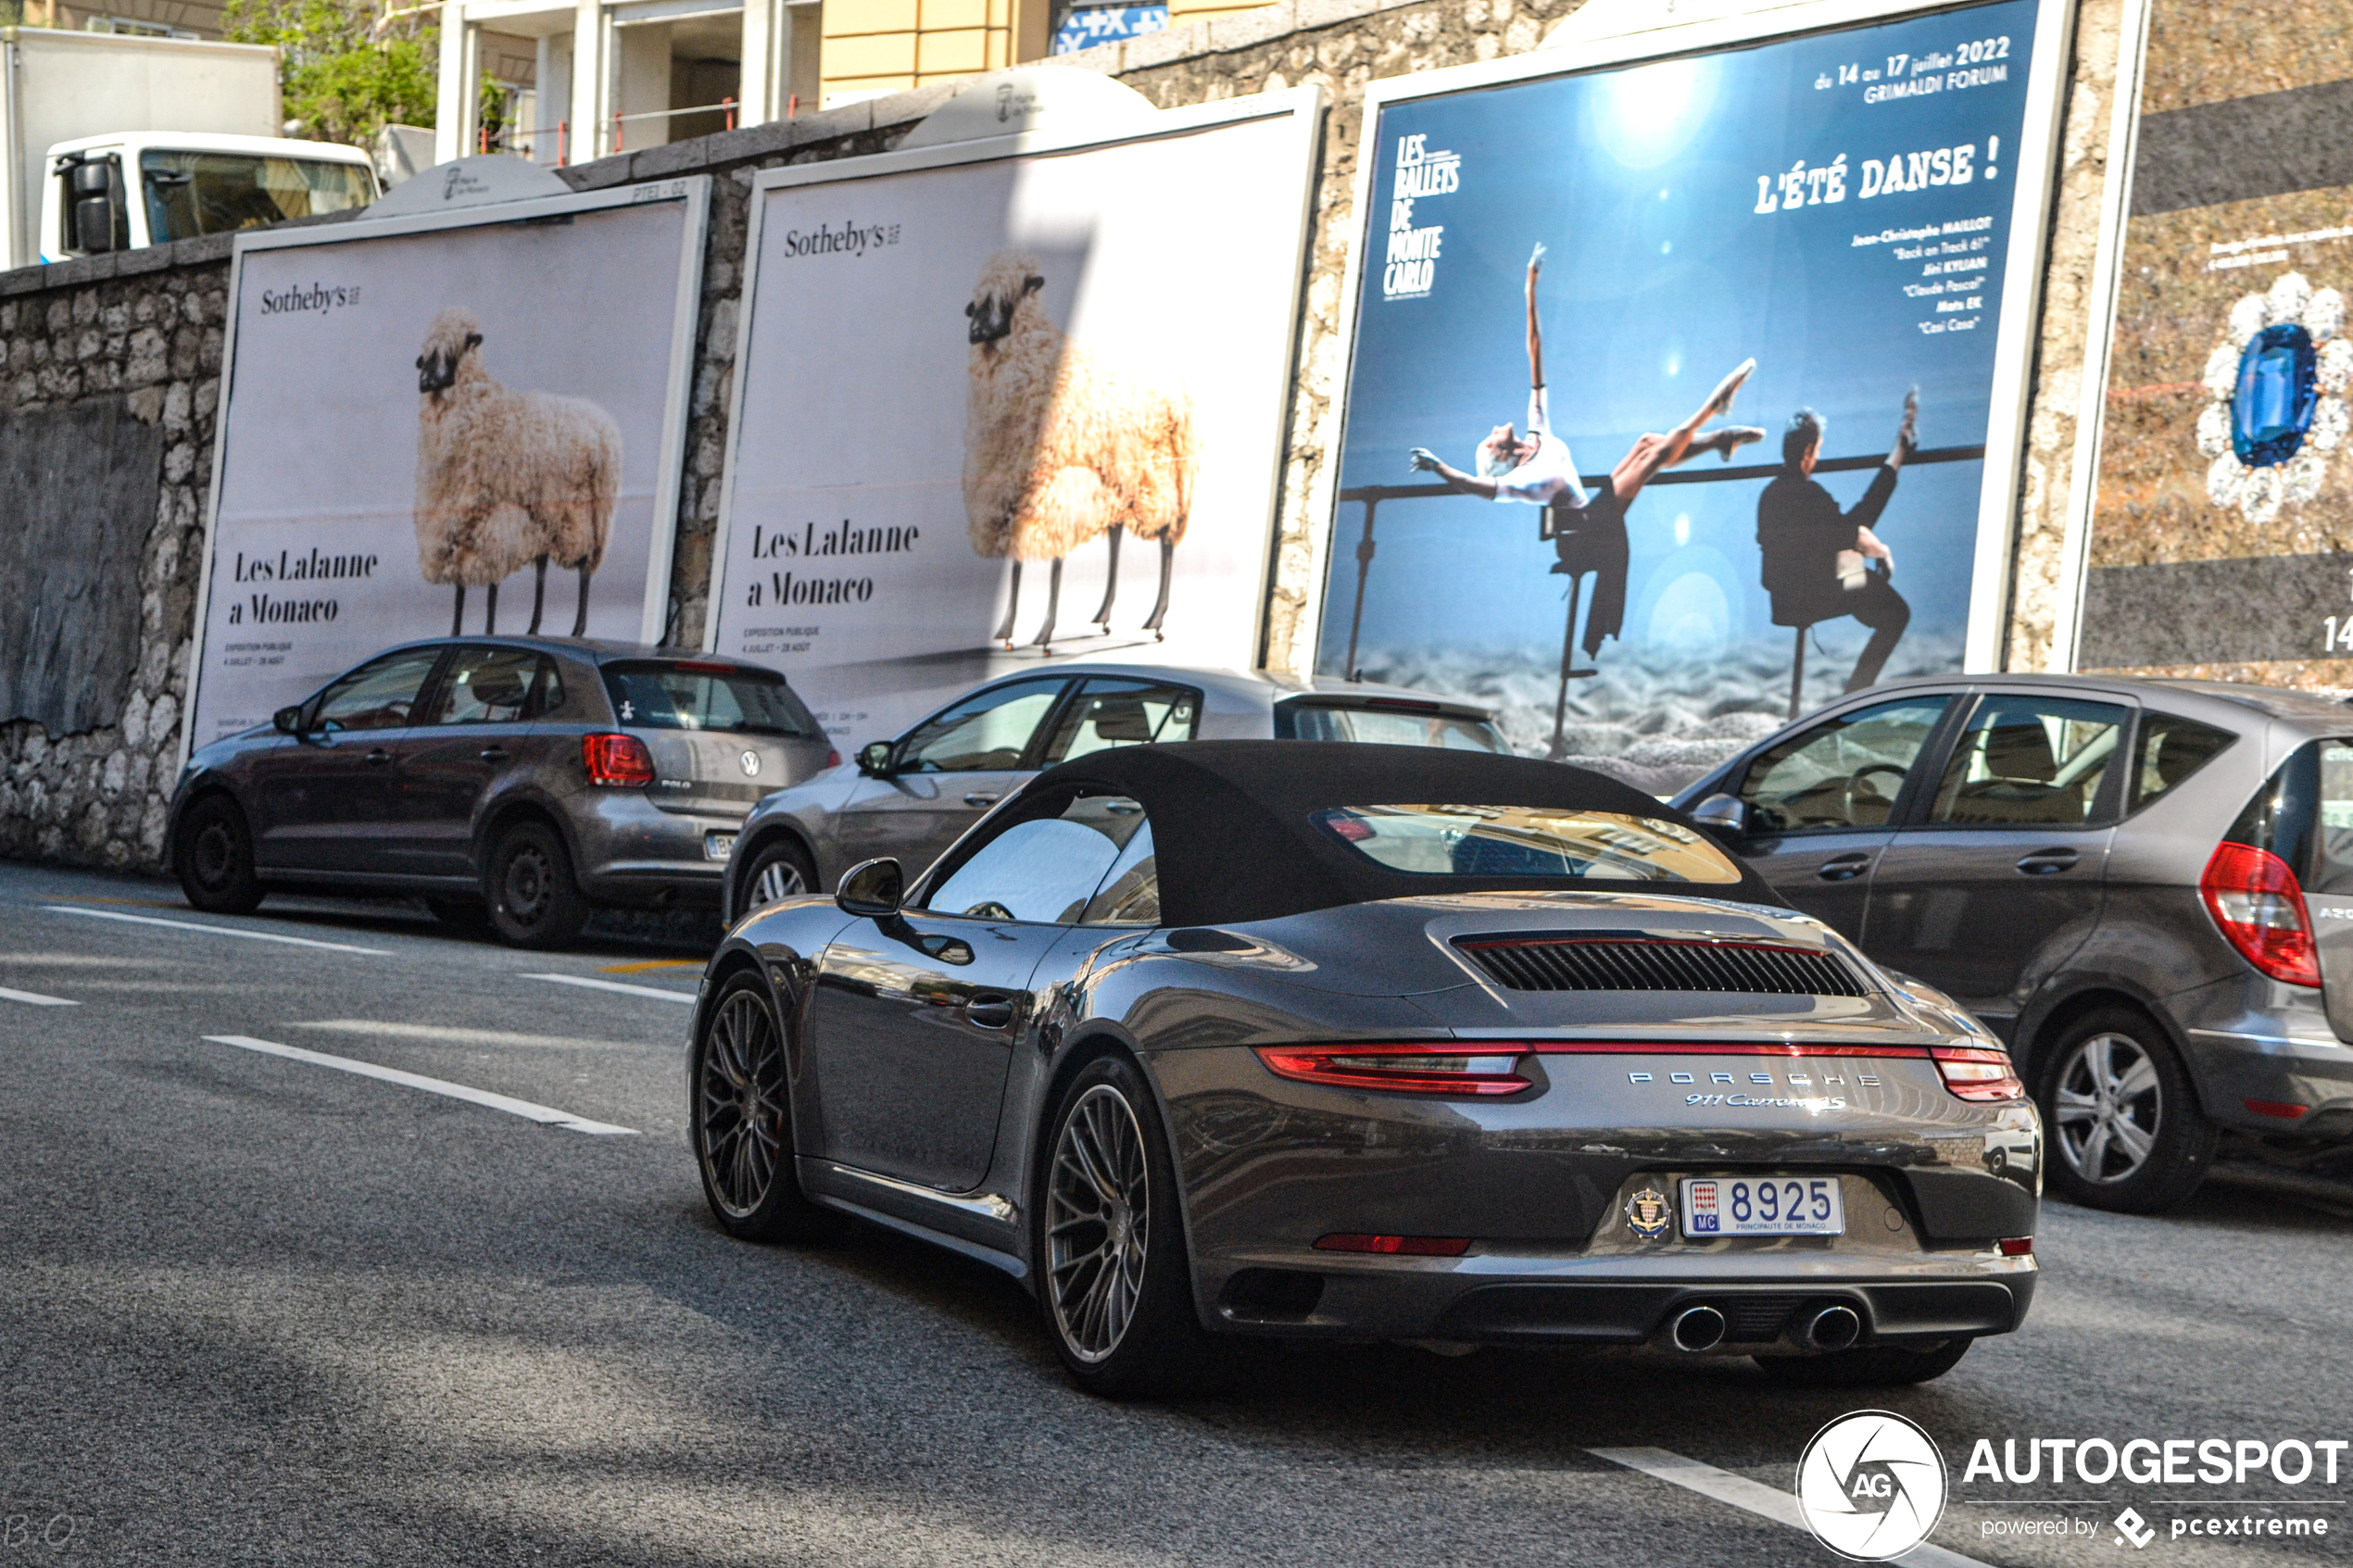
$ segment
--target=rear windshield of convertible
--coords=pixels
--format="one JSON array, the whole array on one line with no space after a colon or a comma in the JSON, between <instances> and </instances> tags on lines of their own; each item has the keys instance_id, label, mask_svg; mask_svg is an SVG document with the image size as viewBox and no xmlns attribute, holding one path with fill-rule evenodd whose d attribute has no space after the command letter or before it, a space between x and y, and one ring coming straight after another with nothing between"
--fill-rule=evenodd
<instances>
[{"instance_id":1,"label":"rear windshield of convertible","mask_svg":"<svg viewBox=\"0 0 2353 1568\"><path fill-rule=\"evenodd\" d=\"M1329 808L1313 813L1315 825L1352 851L1390 871L1412 874L1542 877L1668 883L1736 884L1742 873L1727 856L1702 834L1664 820L1611 812L1472 804L1385 804Z\"/></svg>"}]
</instances>

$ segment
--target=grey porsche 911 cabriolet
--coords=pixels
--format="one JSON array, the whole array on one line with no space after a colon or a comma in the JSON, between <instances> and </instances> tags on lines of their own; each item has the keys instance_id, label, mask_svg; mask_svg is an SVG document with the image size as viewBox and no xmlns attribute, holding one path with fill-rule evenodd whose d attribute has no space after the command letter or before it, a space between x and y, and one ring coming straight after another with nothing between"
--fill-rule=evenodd
<instances>
[{"instance_id":1,"label":"grey porsche 911 cabriolet","mask_svg":"<svg viewBox=\"0 0 2353 1568\"><path fill-rule=\"evenodd\" d=\"M1652 1347L1669 1353L1749 1355L1776 1377L1806 1383L1915 1383L1949 1370L1976 1337L2017 1329L2032 1298L2042 1131L1999 1043L1941 995L1878 968L1826 926L1790 909L1680 812L1597 773L1494 755L1298 742L1206 742L1101 752L1038 774L912 882L887 859L853 868L836 894L770 905L736 925L707 968L689 1047L690 1137L712 1212L743 1239L810 1238L849 1212L988 1262L1028 1283L1074 1378L1105 1395L1171 1389L1214 1369L1226 1335L1477 1344Z\"/></svg>"}]
</instances>

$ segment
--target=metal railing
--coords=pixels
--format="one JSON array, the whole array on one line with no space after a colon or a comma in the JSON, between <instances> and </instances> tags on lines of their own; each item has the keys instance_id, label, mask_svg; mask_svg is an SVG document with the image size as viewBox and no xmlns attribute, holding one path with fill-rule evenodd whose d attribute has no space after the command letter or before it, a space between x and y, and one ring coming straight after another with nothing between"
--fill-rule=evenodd
<instances>
[{"instance_id":1,"label":"metal railing","mask_svg":"<svg viewBox=\"0 0 2353 1568\"><path fill-rule=\"evenodd\" d=\"M724 98L716 104L654 111L642 111L632 114L614 113L611 117L612 135L610 153L623 152L623 126L628 120L668 119L682 116L724 111L725 118L724 130L733 131L736 127L737 102L731 96Z\"/></svg>"}]
</instances>

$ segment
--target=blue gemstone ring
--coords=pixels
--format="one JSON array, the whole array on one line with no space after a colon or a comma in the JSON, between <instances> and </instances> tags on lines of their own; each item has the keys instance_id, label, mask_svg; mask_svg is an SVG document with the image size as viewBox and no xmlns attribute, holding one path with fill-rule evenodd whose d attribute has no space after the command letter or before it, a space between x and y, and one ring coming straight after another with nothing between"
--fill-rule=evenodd
<instances>
[{"instance_id":1,"label":"blue gemstone ring","mask_svg":"<svg viewBox=\"0 0 2353 1568\"><path fill-rule=\"evenodd\" d=\"M2334 288L2315 289L2302 273L2279 276L2265 293L2245 295L2233 305L2225 332L2207 361L2203 380L2208 400L2196 420L2198 449L2210 460L2207 492L2215 506L2238 509L2251 524L2270 524L2283 507L2314 500L2327 477L2329 456L2353 431L2345 394L2353 383L2353 341L2345 336L2346 300Z\"/></svg>"},{"instance_id":2,"label":"blue gemstone ring","mask_svg":"<svg viewBox=\"0 0 2353 1568\"><path fill-rule=\"evenodd\" d=\"M2287 462L2302 446L2317 408L2317 353L2309 332L2302 324L2285 323L2270 326L2256 334L2242 352L2232 406L2232 451L2249 468L2268 468Z\"/></svg>"}]
</instances>

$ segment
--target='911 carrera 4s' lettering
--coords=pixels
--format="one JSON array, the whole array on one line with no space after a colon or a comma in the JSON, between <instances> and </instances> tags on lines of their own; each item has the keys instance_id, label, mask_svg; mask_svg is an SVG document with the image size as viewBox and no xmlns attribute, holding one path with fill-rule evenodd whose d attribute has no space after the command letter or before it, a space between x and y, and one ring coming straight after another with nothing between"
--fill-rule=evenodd
<instances>
[{"instance_id":1,"label":"'911 carrera 4s' lettering","mask_svg":"<svg viewBox=\"0 0 2353 1568\"><path fill-rule=\"evenodd\" d=\"M1848 1106L1843 1097L1800 1097L1765 1098L1736 1094L1692 1094L1686 1098L1686 1105L1733 1108L1764 1109L1800 1109L1811 1111L1843 1110Z\"/></svg>"}]
</instances>

